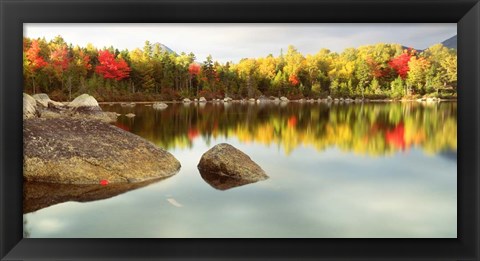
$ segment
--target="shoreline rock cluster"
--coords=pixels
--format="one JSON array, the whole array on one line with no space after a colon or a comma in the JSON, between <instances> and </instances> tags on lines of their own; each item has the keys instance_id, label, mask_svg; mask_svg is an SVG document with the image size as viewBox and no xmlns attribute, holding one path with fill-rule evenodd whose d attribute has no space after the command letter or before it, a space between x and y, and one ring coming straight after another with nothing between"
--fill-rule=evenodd
<instances>
[{"instance_id":1,"label":"shoreline rock cluster","mask_svg":"<svg viewBox=\"0 0 480 261\"><path fill-rule=\"evenodd\" d=\"M162 110L168 107L168 103L182 103L186 105L190 104L219 103L245 103L249 104L270 103L279 104L283 105L290 102L303 103L318 103L335 104L342 103L346 104L353 103L386 102L415 102L428 103L446 101L455 101L458 99L454 98L448 99L432 97L411 98L393 99L389 98L379 99L360 98L340 97L332 98L330 95L326 98L320 98L316 99L310 98L304 98L291 100L284 96L280 97L270 96L271 97L261 96L257 98L244 99L233 99L230 97L226 97L222 99L215 98L208 101L205 97L196 98L192 100L188 98L185 98L181 100L150 102L140 102L145 104L145 106L152 106L156 109ZM123 107L128 106L135 106L123 102L119 102ZM115 104L112 102L104 102L111 105Z\"/></svg>"},{"instance_id":2,"label":"shoreline rock cluster","mask_svg":"<svg viewBox=\"0 0 480 261\"><path fill-rule=\"evenodd\" d=\"M24 154L24 180L30 182L62 184L100 184L104 182L115 184L134 183L169 177L177 173L181 166L179 161L171 154L138 136L108 123L116 120L116 112L111 116L102 111L95 98L87 94L80 95L69 103L63 103L52 101L46 94L32 95L24 94L23 132ZM268 177L263 170L244 153L228 144L218 144L205 153L200 160L198 168L203 179L214 188L223 190L267 179ZM163 109L169 106L163 103L154 103L154 109Z\"/></svg>"},{"instance_id":3,"label":"shoreline rock cluster","mask_svg":"<svg viewBox=\"0 0 480 261\"><path fill-rule=\"evenodd\" d=\"M59 118L75 118L99 120L104 122L111 123L116 121L118 115L114 112L103 112L95 98L87 94L82 94L69 103L64 103L53 101L45 94L36 94L32 96L25 93L23 95L23 120L37 117L46 119Z\"/></svg>"},{"instance_id":4,"label":"shoreline rock cluster","mask_svg":"<svg viewBox=\"0 0 480 261\"><path fill-rule=\"evenodd\" d=\"M121 129L108 123L116 120L117 114L103 112L95 98L86 94L81 95L68 104L51 101L46 95L31 96L24 94L23 132L24 154L24 180L28 181L67 184L99 184L103 179L109 183L132 183L141 182L152 179L165 178L176 174L181 167L179 162L173 155L150 142L136 135Z\"/></svg>"}]
</instances>

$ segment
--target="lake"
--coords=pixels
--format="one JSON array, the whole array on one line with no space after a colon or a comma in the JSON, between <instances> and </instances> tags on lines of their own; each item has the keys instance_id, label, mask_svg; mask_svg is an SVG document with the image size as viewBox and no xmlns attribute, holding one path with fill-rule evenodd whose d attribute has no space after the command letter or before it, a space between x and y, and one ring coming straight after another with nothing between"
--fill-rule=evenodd
<instances>
[{"instance_id":1,"label":"lake","mask_svg":"<svg viewBox=\"0 0 480 261\"><path fill-rule=\"evenodd\" d=\"M346 238L358 237L393 238L406 237L457 238L457 102L423 103L364 103L336 104L291 102L287 104L261 103L210 103L204 104L170 104L165 110L156 110L141 103L133 107L103 104L103 110L121 113L116 126L138 135L171 152L183 165L177 174L164 180L129 186L91 185L84 188L70 185L25 184L27 193L49 189L50 194L24 202L24 237L41 238L45 237L66 238L88 237L113 238L229 237ZM218 143L229 143L250 156L270 176L267 180L222 190L201 177L197 165L203 153ZM126 113L135 113L135 118L125 117Z\"/></svg>"}]
</instances>

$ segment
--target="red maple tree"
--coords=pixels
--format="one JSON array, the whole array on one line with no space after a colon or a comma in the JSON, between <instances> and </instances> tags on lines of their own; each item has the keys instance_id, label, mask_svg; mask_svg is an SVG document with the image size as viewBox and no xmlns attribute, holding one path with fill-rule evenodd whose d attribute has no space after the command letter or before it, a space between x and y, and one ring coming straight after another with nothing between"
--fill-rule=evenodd
<instances>
[{"instance_id":1,"label":"red maple tree","mask_svg":"<svg viewBox=\"0 0 480 261\"><path fill-rule=\"evenodd\" d=\"M295 86L299 84L299 80L297 76L295 74L291 74L293 75L290 75L289 80L290 83Z\"/></svg>"},{"instance_id":2,"label":"red maple tree","mask_svg":"<svg viewBox=\"0 0 480 261\"><path fill-rule=\"evenodd\" d=\"M50 57L51 64L55 71L60 74L67 69L69 65L70 59L68 56L68 51L66 46L59 46L51 52Z\"/></svg>"},{"instance_id":3,"label":"red maple tree","mask_svg":"<svg viewBox=\"0 0 480 261\"><path fill-rule=\"evenodd\" d=\"M30 63L31 65L32 71L35 71L46 66L47 62L39 55L40 50L40 46L39 45L38 40L33 40L29 49L27 49L25 53L26 57Z\"/></svg>"},{"instance_id":4,"label":"red maple tree","mask_svg":"<svg viewBox=\"0 0 480 261\"><path fill-rule=\"evenodd\" d=\"M200 73L200 69L201 69L200 65L196 63L193 63L189 65L189 69L188 70L190 75L195 76L193 75L198 75Z\"/></svg>"},{"instance_id":5,"label":"red maple tree","mask_svg":"<svg viewBox=\"0 0 480 261\"><path fill-rule=\"evenodd\" d=\"M115 59L114 55L107 50L102 50L104 51L99 51L98 57L99 65L96 65L95 72L101 75L107 79L114 79L118 81L128 77L131 70L126 62L121 58Z\"/></svg>"},{"instance_id":6,"label":"red maple tree","mask_svg":"<svg viewBox=\"0 0 480 261\"><path fill-rule=\"evenodd\" d=\"M394 69L401 78L404 79L406 78L409 70L408 62L409 62L412 56L412 54L408 52L405 52L400 55L396 57L392 58L388 64L392 69Z\"/></svg>"}]
</instances>

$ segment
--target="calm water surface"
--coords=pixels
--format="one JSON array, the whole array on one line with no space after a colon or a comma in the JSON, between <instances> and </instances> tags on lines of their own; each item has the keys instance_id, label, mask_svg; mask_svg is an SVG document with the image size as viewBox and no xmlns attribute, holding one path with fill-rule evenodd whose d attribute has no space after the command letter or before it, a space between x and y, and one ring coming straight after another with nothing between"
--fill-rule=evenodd
<instances>
[{"instance_id":1,"label":"calm water surface","mask_svg":"<svg viewBox=\"0 0 480 261\"><path fill-rule=\"evenodd\" d=\"M28 237L281 237L457 237L457 104L452 102L433 104L407 103L331 104L306 103L272 104L222 104L170 104L168 108L160 111L141 104L131 107L101 105L104 110L122 113L115 125L147 139L170 152L181 162L182 168L175 176L156 182L135 187L102 187L98 185L84 189L72 189L68 186L49 189L51 193L43 198L24 203L31 207L24 216L24 235ZM222 142L229 143L246 153L270 175L268 180L224 190L217 190L202 179L196 167L202 154L213 146ZM136 114L134 118L124 117L129 112Z\"/></svg>"}]
</instances>

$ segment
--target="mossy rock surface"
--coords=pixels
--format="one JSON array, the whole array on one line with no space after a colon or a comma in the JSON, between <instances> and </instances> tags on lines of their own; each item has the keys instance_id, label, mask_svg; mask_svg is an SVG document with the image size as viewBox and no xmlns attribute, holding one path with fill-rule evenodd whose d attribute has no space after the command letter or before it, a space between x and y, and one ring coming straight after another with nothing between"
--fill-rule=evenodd
<instances>
[{"instance_id":1,"label":"mossy rock surface","mask_svg":"<svg viewBox=\"0 0 480 261\"><path fill-rule=\"evenodd\" d=\"M71 184L99 184L101 180L106 180L110 183L132 183L153 179L169 177L177 173L180 168L180 163L173 155L142 138L112 125L93 119L63 118L33 118L24 120L23 125L24 159L24 180L29 181Z\"/></svg>"}]
</instances>

